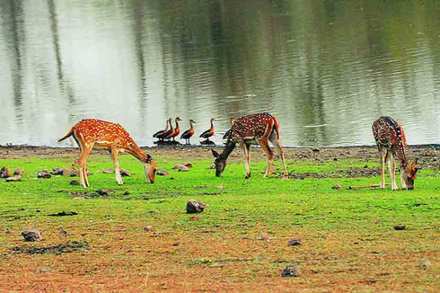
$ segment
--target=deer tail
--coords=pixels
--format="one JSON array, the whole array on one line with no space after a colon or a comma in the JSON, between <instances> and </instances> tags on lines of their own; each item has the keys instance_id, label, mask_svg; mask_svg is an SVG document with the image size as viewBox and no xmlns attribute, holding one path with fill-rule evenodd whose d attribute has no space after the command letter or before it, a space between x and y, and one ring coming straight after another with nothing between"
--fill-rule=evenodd
<instances>
[{"instance_id":1,"label":"deer tail","mask_svg":"<svg viewBox=\"0 0 440 293\"><path fill-rule=\"evenodd\" d=\"M71 128L66 134L66 135L59 139L58 142L60 142L64 140L73 135L73 128Z\"/></svg>"}]
</instances>

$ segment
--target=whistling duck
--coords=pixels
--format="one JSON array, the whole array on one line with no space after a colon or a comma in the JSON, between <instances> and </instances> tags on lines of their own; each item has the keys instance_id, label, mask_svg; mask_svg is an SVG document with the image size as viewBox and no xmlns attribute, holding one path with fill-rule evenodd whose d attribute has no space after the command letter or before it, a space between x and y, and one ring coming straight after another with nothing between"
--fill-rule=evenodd
<instances>
[{"instance_id":1,"label":"whistling duck","mask_svg":"<svg viewBox=\"0 0 440 293\"><path fill-rule=\"evenodd\" d=\"M160 142L164 140L164 135L169 131L172 126L171 125L171 118L168 118L166 122L166 129L158 131L157 132L153 134L153 138L158 138Z\"/></svg>"},{"instance_id":2,"label":"whistling duck","mask_svg":"<svg viewBox=\"0 0 440 293\"><path fill-rule=\"evenodd\" d=\"M173 139L171 140L175 141L175 137L177 137L180 133L180 128L178 122L181 121L182 121L180 117L176 117L175 119L175 123L176 125L172 132L164 138L167 139Z\"/></svg>"},{"instance_id":3,"label":"whistling duck","mask_svg":"<svg viewBox=\"0 0 440 293\"><path fill-rule=\"evenodd\" d=\"M200 133L200 138L204 138L206 139L205 142L211 141L208 139L213 136L215 133L215 129L213 124L214 118L211 118L210 121L211 125L209 129L205 131L201 134Z\"/></svg>"},{"instance_id":4,"label":"whistling duck","mask_svg":"<svg viewBox=\"0 0 440 293\"><path fill-rule=\"evenodd\" d=\"M184 132L183 133L180 138L181 139L185 139L187 145L188 144L189 146L190 142L190 138L194 135L195 132L193 124L197 123L193 120L191 119L189 120L190 126L190 128Z\"/></svg>"}]
</instances>

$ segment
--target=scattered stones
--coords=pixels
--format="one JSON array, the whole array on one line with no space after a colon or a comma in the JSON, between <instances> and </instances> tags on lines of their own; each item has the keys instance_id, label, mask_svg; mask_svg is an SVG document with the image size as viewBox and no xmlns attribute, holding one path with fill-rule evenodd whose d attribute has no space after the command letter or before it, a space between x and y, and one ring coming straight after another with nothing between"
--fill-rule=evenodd
<instances>
[{"instance_id":1,"label":"scattered stones","mask_svg":"<svg viewBox=\"0 0 440 293\"><path fill-rule=\"evenodd\" d=\"M394 230L406 230L406 226L402 224L399 224L394 226Z\"/></svg>"},{"instance_id":2,"label":"scattered stones","mask_svg":"<svg viewBox=\"0 0 440 293\"><path fill-rule=\"evenodd\" d=\"M52 246L44 247L15 247L10 250L14 253L35 254L57 254L68 253L77 251L81 251L88 250L90 245L85 241L69 241L66 243Z\"/></svg>"},{"instance_id":3,"label":"scattered stones","mask_svg":"<svg viewBox=\"0 0 440 293\"><path fill-rule=\"evenodd\" d=\"M302 241L299 239L290 239L288 242L288 246L298 246L302 244Z\"/></svg>"},{"instance_id":4,"label":"scattered stones","mask_svg":"<svg viewBox=\"0 0 440 293\"><path fill-rule=\"evenodd\" d=\"M77 180L71 180L69 184L75 186L81 185L79 184L81 183Z\"/></svg>"},{"instance_id":5,"label":"scattered stones","mask_svg":"<svg viewBox=\"0 0 440 293\"><path fill-rule=\"evenodd\" d=\"M432 265L432 263L428 260L430 259L424 258L420 260L418 265L421 269L425 270L429 269Z\"/></svg>"},{"instance_id":6,"label":"scattered stones","mask_svg":"<svg viewBox=\"0 0 440 293\"><path fill-rule=\"evenodd\" d=\"M46 170L41 170L43 171L39 171L37 174L37 178L41 178L46 179L51 178L51 174Z\"/></svg>"},{"instance_id":7,"label":"scattered stones","mask_svg":"<svg viewBox=\"0 0 440 293\"><path fill-rule=\"evenodd\" d=\"M281 277L298 277L299 275L299 268L295 265L289 265L284 268L281 273Z\"/></svg>"},{"instance_id":8,"label":"scattered stones","mask_svg":"<svg viewBox=\"0 0 440 293\"><path fill-rule=\"evenodd\" d=\"M122 169L120 171L121 176L124 177L130 177L131 175L131 174L128 170Z\"/></svg>"},{"instance_id":9,"label":"scattered stones","mask_svg":"<svg viewBox=\"0 0 440 293\"><path fill-rule=\"evenodd\" d=\"M8 169L9 168L3 167L0 170L0 178L6 178L11 177L11 175Z\"/></svg>"},{"instance_id":10,"label":"scattered stones","mask_svg":"<svg viewBox=\"0 0 440 293\"><path fill-rule=\"evenodd\" d=\"M51 172L49 173L52 175L56 176L60 175L64 175L64 169L60 168L53 168Z\"/></svg>"},{"instance_id":11,"label":"scattered stones","mask_svg":"<svg viewBox=\"0 0 440 293\"><path fill-rule=\"evenodd\" d=\"M180 172L184 172L189 171L190 168L182 164L177 164L172 168L179 171Z\"/></svg>"},{"instance_id":12,"label":"scattered stones","mask_svg":"<svg viewBox=\"0 0 440 293\"><path fill-rule=\"evenodd\" d=\"M337 190L343 189L341 188L343 187L339 184L334 184L336 185L332 186L332 189Z\"/></svg>"},{"instance_id":13,"label":"scattered stones","mask_svg":"<svg viewBox=\"0 0 440 293\"><path fill-rule=\"evenodd\" d=\"M22 177L21 175L16 175L6 178L6 182L10 182L21 181Z\"/></svg>"},{"instance_id":14,"label":"scattered stones","mask_svg":"<svg viewBox=\"0 0 440 293\"><path fill-rule=\"evenodd\" d=\"M49 214L47 215L50 216L69 216L78 215L78 213L74 211L63 211L61 212Z\"/></svg>"},{"instance_id":15,"label":"scattered stones","mask_svg":"<svg viewBox=\"0 0 440 293\"><path fill-rule=\"evenodd\" d=\"M30 230L26 230L21 233L25 241L33 242L36 241L40 241L42 238L40 231L39 231L36 229L32 229Z\"/></svg>"},{"instance_id":16,"label":"scattered stones","mask_svg":"<svg viewBox=\"0 0 440 293\"><path fill-rule=\"evenodd\" d=\"M193 200L191 200L187 202L186 208L186 212L189 213L199 213L203 212L203 211L206 207L206 205L204 203Z\"/></svg>"},{"instance_id":17,"label":"scattered stones","mask_svg":"<svg viewBox=\"0 0 440 293\"><path fill-rule=\"evenodd\" d=\"M169 174L166 170L162 169L160 169L156 171L156 175L161 176L169 176Z\"/></svg>"},{"instance_id":18,"label":"scattered stones","mask_svg":"<svg viewBox=\"0 0 440 293\"><path fill-rule=\"evenodd\" d=\"M95 192L99 195L102 196L109 196L113 191L114 190L106 189L99 189Z\"/></svg>"}]
</instances>

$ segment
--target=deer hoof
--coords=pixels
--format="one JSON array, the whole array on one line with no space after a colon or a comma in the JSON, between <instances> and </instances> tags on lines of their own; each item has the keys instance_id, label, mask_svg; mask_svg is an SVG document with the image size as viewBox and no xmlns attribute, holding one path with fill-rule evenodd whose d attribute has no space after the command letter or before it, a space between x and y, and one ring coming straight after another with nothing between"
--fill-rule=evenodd
<instances>
[{"instance_id":1,"label":"deer hoof","mask_svg":"<svg viewBox=\"0 0 440 293\"><path fill-rule=\"evenodd\" d=\"M245 177L245 179L250 179L251 175L249 174L248 173Z\"/></svg>"}]
</instances>

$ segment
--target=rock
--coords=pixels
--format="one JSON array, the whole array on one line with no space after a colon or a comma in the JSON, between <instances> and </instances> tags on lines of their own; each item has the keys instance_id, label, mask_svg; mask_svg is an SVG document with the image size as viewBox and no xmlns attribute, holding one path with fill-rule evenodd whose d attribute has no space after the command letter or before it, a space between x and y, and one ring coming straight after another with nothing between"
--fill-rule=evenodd
<instances>
[{"instance_id":1,"label":"rock","mask_svg":"<svg viewBox=\"0 0 440 293\"><path fill-rule=\"evenodd\" d=\"M428 260L430 259L424 258L420 260L418 265L421 269L425 270L429 269L432 265L430 261Z\"/></svg>"},{"instance_id":2,"label":"rock","mask_svg":"<svg viewBox=\"0 0 440 293\"><path fill-rule=\"evenodd\" d=\"M146 232L150 232L153 231L153 227L149 225L147 226L146 226L142 229Z\"/></svg>"},{"instance_id":3,"label":"rock","mask_svg":"<svg viewBox=\"0 0 440 293\"><path fill-rule=\"evenodd\" d=\"M295 265L289 265L282 270L281 275L283 277L298 277L299 275L299 270L297 266Z\"/></svg>"},{"instance_id":4,"label":"rock","mask_svg":"<svg viewBox=\"0 0 440 293\"><path fill-rule=\"evenodd\" d=\"M193 167L192 163L188 162L184 162L186 163L183 163L183 165L189 168L192 168Z\"/></svg>"},{"instance_id":5,"label":"rock","mask_svg":"<svg viewBox=\"0 0 440 293\"><path fill-rule=\"evenodd\" d=\"M184 172L189 171L189 167L186 166L182 164L177 164L172 168L179 171L180 172Z\"/></svg>"},{"instance_id":6,"label":"rock","mask_svg":"<svg viewBox=\"0 0 440 293\"><path fill-rule=\"evenodd\" d=\"M9 168L3 167L0 170L0 178L6 178L11 177L11 175L8 169Z\"/></svg>"},{"instance_id":7,"label":"rock","mask_svg":"<svg viewBox=\"0 0 440 293\"><path fill-rule=\"evenodd\" d=\"M41 170L43 171L39 171L37 174L37 178L41 178L46 179L51 178L51 174L46 170Z\"/></svg>"},{"instance_id":8,"label":"rock","mask_svg":"<svg viewBox=\"0 0 440 293\"><path fill-rule=\"evenodd\" d=\"M301 240L299 239L290 239L288 242L288 246L298 246L302 244Z\"/></svg>"},{"instance_id":9,"label":"rock","mask_svg":"<svg viewBox=\"0 0 440 293\"><path fill-rule=\"evenodd\" d=\"M268 234L263 232L263 233L260 234L257 238L257 240L261 240L268 241L271 239L269 235Z\"/></svg>"},{"instance_id":10,"label":"rock","mask_svg":"<svg viewBox=\"0 0 440 293\"><path fill-rule=\"evenodd\" d=\"M200 217L196 216L191 216L190 219L190 221L199 221L200 219Z\"/></svg>"},{"instance_id":11,"label":"rock","mask_svg":"<svg viewBox=\"0 0 440 293\"><path fill-rule=\"evenodd\" d=\"M187 213L199 213L203 212L203 211L206 207L206 205L204 203L193 200L191 200L187 202L186 209Z\"/></svg>"},{"instance_id":12,"label":"rock","mask_svg":"<svg viewBox=\"0 0 440 293\"><path fill-rule=\"evenodd\" d=\"M339 184L334 184L336 185L332 186L332 189L337 190L343 189L341 188L343 187Z\"/></svg>"},{"instance_id":13,"label":"rock","mask_svg":"<svg viewBox=\"0 0 440 293\"><path fill-rule=\"evenodd\" d=\"M318 148L312 148L312 151L315 153L320 152L320 149Z\"/></svg>"},{"instance_id":14,"label":"rock","mask_svg":"<svg viewBox=\"0 0 440 293\"><path fill-rule=\"evenodd\" d=\"M156 171L156 175L161 176L169 176L169 174L166 170L162 169L160 169Z\"/></svg>"},{"instance_id":15,"label":"rock","mask_svg":"<svg viewBox=\"0 0 440 293\"><path fill-rule=\"evenodd\" d=\"M406 230L406 226L402 224L399 224L394 226L394 230Z\"/></svg>"},{"instance_id":16,"label":"rock","mask_svg":"<svg viewBox=\"0 0 440 293\"><path fill-rule=\"evenodd\" d=\"M30 230L26 230L21 233L25 241L32 241L30 242L36 241L40 241L42 238L41 233L36 229L32 229Z\"/></svg>"},{"instance_id":17,"label":"rock","mask_svg":"<svg viewBox=\"0 0 440 293\"><path fill-rule=\"evenodd\" d=\"M78 213L74 211L64 211L60 212L51 214L48 214L48 216L71 216L78 215Z\"/></svg>"},{"instance_id":18,"label":"rock","mask_svg":"<svg viewBox=\"0 0 440 293\"><path fill-rule=\"evenodd\" d=\"M109 189L99 189L95 192L99 195L102 196L109 196L113 191Z\"/></svg>"},{"instance_id":19,"label":"rock","mask_svg":"<svg viewBox=\"0 0 440 293\"><path fill-rule=\"evenodd\" d=\"M105 174L113 174L114 172L114 170L109 168L108 169L104 169L102 172Z\"/></svg>"},{"instance_id":20,"label":"rock","mask_svg":"<svg viewBox=\"0 0 440 293\"><path fill-rule=\"evenodd\" d=\"M71 180L69 184L72 185L77 186L75 185L80 185L80 182L77 180Z\"/></svg>"},{"instance_id":21,"label":"rock","mask_svg":"<svg viewBox=\"0 0 440 293\"><path fill-rule=\"evenodd\" d=\"M36 271L38 273L47 273L52 271L50 267L44 266L37 268Z\"/></svg>"},{"instance_id":22,"label":"rock","mask_svg":"<svg viewBox=\"0 0 440 293\"><path fill-rule=\"evenodd\" d=\"M8 182L21 181L22 176L20 175L16 175L6 178L6 182Z\"/></svg>"},{"instance_id":23,"label":"rock","mask_svg":"<svg viewBox=\"0 0 440 293\"><path fill-rule=\"evenodd\" d=\"M121 169L120 172L121 176L124 177L130 177L131 175L129 171L124 169Z\"/></svg>"},{"instance_id":24,"label":"rock","mask_svg":"<svg viewBox=\"0 0 440 293\"><path fill-rule=\"evenodd\" d=\"M22 169L18 168L17 167L14 171L13 175L16 176L23 176L24 172Z\"/></svg>"},{"instance_id":25,"label":"rock","mask_svg":"<svg viewBox=\"0 0 440 293\"><path fill-rule=\"evenodd\" d=\"M64 175L64 169L60 168L53 168L51 172L49 173L52 175L56 175L54 176L60 175Z\"/></svg>"}]
</instances>

